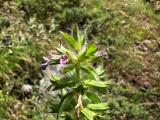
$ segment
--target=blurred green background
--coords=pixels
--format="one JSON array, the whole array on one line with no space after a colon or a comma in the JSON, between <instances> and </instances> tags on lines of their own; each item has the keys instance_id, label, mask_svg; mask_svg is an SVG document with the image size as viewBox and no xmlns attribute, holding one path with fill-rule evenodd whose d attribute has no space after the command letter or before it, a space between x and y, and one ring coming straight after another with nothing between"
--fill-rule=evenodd
<instances>
[{"instance_id":1,"label":"blurred green background","mask_svg":"<svg viewBox=\"0 0 160 120\"><path fill-rule=\"evenodd\" d=\"M159 120L160 114L160 1L156 0L0 0L0 120L54 120L55 115L50 112L51 107L54 107L54 100L50 101L54 98L43 95L39 89L40 81L44 77L44 73L40 70L40 65L42 62L42 57L48 55L49 51L54 50L61 38L58 31L70 32L71 27L76 24L82 29L88 28L88 40L93 41L94 42L108 53L108 58L105 62L106 73L109 79L112 79L113 85L101 96L108 101L110 108L108 112L104 116L103 120ZM33 86L33 95L28 99L22 100L21 88L25 83Z\"/></svg>"}]
</instances>

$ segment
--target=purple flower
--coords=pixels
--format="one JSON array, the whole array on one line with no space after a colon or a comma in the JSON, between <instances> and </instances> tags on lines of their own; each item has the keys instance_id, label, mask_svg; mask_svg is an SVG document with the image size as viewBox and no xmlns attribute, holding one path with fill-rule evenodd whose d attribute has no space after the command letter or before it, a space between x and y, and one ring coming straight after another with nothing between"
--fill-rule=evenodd
<instances>
[{"instance_id":1,"label":"purple flower","mask_svg":"<svg viewBox=\"0 0 160 120\"><path fill-rule=\"evenodd\" d=\"M68 58L66 54L65 54L61 57L60 62L60 64L64 65L68 63Z\"/></svg>"},{"instance_id":2,"label":"purple flower","mask_svg":"<svg viewBox=\"0 0 160 120\"><path fill-rule=\"evenodd\" d=\"M41 65L41 69L44 70L45 70L48 65L48 63L44 63L42 64Z\"/></svg>"},{"instance_id":3,"label":"purple flower","mask_svg":"<svg viewBox=\"0 0 160 120\"><path fill-rule=\"evenodd\" d=\"M44 70L45 70L48 65L49 59L47 57L43 57L43 61L41 65L41 69Z\"/></svg>"}]
</instances>

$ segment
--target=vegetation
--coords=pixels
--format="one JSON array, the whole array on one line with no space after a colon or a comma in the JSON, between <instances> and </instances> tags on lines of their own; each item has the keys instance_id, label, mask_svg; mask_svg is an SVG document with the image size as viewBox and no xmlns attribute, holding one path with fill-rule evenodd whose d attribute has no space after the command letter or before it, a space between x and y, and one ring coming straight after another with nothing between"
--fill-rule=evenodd
<instances>
[{"instance_id":1,"label":"vegetation","mask_svg":"<svg viewBox=\"0 0 160 120\"><path fill-rule=\"evenodd\" d=\"M109 81L104 80L105 75L104 77L105 69L104 71L102 64L98 65L97 61L102 61L99 59L102 59L103 55L98 52L96 47L95 47L93 43L88 43L85 39L85 34L77 29L79 28L74 28L73 33L73 37L65 33L61 32L61 33L63 37L66 41L67 42L70 49L65 48L61 44L60 48L57 48L57 54L55 53L59 58L55 59L53 56L53 60L47 60L46 62L48 63L60 65L60 67L59 74L55 73L52 74L52 78L51 81L54 87L53 90L62 90L60 99L61 98L57 111L56 109L57 115L57 119L59 119L59 115L61 111L63 104L66 100L67 99L71 99L65 104L69 104L72 112L75 108L76 110L74 118L74 119L85 119L79 115L82 113L87 119L92 120L98 115L92 111L103 111L108 109L108 105L105 103L101 103L101 101L99 97L95 94L95 90L99 88L100 89L106 89L109 83ZM70 111L70 109L67 109L65 105L63 108L66 112ZM47 67L45 63L41 65L44 69L44 65ZM67 114L67 119L68 117L71 119L73 118ZM66 88L70 89L69 93L65 88ZM76 103L76 105L72 105L71 103Z\"/></svg>"},{"instance_id":2,"label":"vegetation","mask_svg":"<svg viewBox=\"0 0 160 120\"><path fill-rule=\"evenodd\" d=\"M103 81L111 80L111 84L106 86L104 85L107 89L99 89L95 88L90 91L96 93L88 95L91 97L85 97L84 93L83 104L84 108L89 104L94 103L95 101L99 100L97 94L101 100L107 104L107 110L99 114L93 119L100 120L107 120L111 119L120 120L158 120L160 116L160 102L159 104L160 96L160 61L160 38L159 36L160 20L159 8L160 2L157 0L104 0L21 0L0 0L0 118L3 120L15 119L16 120L26 120L30 119L35 120L47 120L56 119L57 108L58 108L57 104L68 92L80 89L80 94L83 87L86 89L82 84L74 83L74 85L61 91L57 90L55 95L51 95L46 91L47 87L43 88L41 83L46 77L46 73L49 74L48 70L51 66L47 66L47 70L41 70L40 68L43 56L51 57L61 43L65 48L72 47L68 50L78 51L81 47L75 46L68 39L69 45L62 39L61 35L67 40L66 36L72 39L76 39L74 31L74 26L76 23L80 30L86 30L84 37L87 43L93 43L100 51L104 51L105 55L101 61L103 66L106 71ZM71 99L66 99L62 106L61 119L74 119L74 113L73 111L77 103L74 97ZM33 89L31 96L26 97L22 91L23 85L31 85ZM96 74L90 69L81 71L82 75L90 76L94 78ZM66 54L70 64L73 65L78 65L71 60L73 56L69 56L68 53L61 53L60 55ZM72 71L62 72L65 76L71 72L73 75L76 71L76 67L74 66ZM51 85L58 85L56 80L53 75L51 80L52 84ZM83 67L89 66L92 62L87 61ZM81 114L82 120L84 119L85 114ZM60 89L67 86L59 85ZM60 48L57 52L62 52L61 47ZM63 31L60 35L59 31ZM68 34L74 35L70 37ZM54 69L56 65L52 65ZM52 86L50 92L54 88ZM86 110L82 109L82 113ZM94 69L99 68L99 65ZM67 81L65 85L68 85Z\"/></svg>"}]
</instances>

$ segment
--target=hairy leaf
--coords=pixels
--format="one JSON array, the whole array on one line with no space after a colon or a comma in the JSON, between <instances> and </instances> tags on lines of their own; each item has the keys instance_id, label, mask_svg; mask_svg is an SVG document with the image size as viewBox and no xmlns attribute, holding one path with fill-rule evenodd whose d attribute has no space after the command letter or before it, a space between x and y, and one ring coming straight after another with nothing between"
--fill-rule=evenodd
<instances>
[{"instance_id":1,"label":"hairy leaf","mask_svg":"<svg viewBox=\"0 0 160 120\"><path fill-rule=\"evenodd\" d=\"M86 66L82 66L80 67L82 71L83 71L91 76L96 80L99 80L99 76L97 74L95 70L92 66L88 65Z\"/></svg>"},{"instance_id":2,"label":"hairy leaf","mask_svg":"<svg viewBox=\"0 0 160 120\"><path fill-rule=\"evenodd\" d=\"M61 44L60 48L56 48L57 51L62 54L66 54L64 53L71 51L69 50L62 45Z\"/></svg>"},{"instance_id":3,"label":"hairy leaf","mask_svg":"<svg viewBox=\"0 0 160 120\"><path fill-rule=\"evenodd\" d=\"M99 67L95 69L97 70L95 70L98 75L100 76L104 74L105 72L105 71L102 66L97 66Z\"/></svg>"},{"instance_id":4,"label":"hairy leaf","mask_svg":"<svg viewBox=\"0 0 160 120\"><path fill-rule=\"evenodd\" d=\"M103 111L108 109L108 104L106 103L98 103L96 104L90 104L86 107L89 109L94 110Z\"/></svg>"},{"instance_id":5,"label":"hairy leaf","mask_svg":"<svg viewBox=\"0 0 160 120\"><path fill-rule=\"evenodd\" d=\"M83 32L78 30L77 34L78 38L78 45L79 49L81 49L85 42L84 36Z\"/></svg>"},{"instance_id":6,"label":"hairy leaf","mask_svg":"<svg viewBox=\"0 0 160 120\"><path fill-rule=\"evenodd\" d=\"M91 111L87 108L83 108L81 111L84 116L89 120L94 120L94 118L97 114L95 112Z\"/></svg>"},{"instance_id":7,"label":"hairy leaf","mask_svg":"<svg viewBox=\"0 0 160 120\"><path fill-rule=\"evenodd\" d=\"M55 88L53 89L55 90L62 89L66 87L70 87L75 85L75 81L73 76L65 76L59 79L60 80L54 81ZM52 79L51 82L53 81Z\"/></svg>"},{"instance_id":8,"label":"hairy leaf","mask_svg":"<svg viewBox=\"0 0 160 120\"><path fill-rule=\"evenodd\" d=\"M84 80L84 84L87 86L96 87L102 88L106 88L108 85L109 83L110 85L110 81L103 82L101 81L90 80L86 80L85 82Z\"/></svg>"},{"instance_id":9,"label":"hairy leaf","mask_svg":"<svg viewBox=\"0 0 160 120\"><path fill-rule=\"evenodd\" d=\"M87 49L87 43L85 43L81 49L79 51L78 55L78 59L80 62L85 60L90 57L85 56Z\"/></svg>"},{"instance_id":10,"label":"hairy leaf","mask_svg":"<svg viewBox=\"0 0 160 120\"><path fill-rule=\"evenodd\" d=\"M62 71L64 72L62 73L66 73L72 71L75 67L75 65L73 64L67 64L69 65L65 65Z\"/></svg>"},{"instance_id":11,"label":"hairy leaf","mask_svg":"<svg viewBox=\"0 0 160 120\"><path fill-rule=\"evenodd\" d=\"M75 94L73 90L72 92L70 92L64 95L61 100L58 107L57 117L56 120L59 120L59 117L61 110L62 105L66 98L73 96Z\"/></svg>"},{"instance_id":12,"label":"hairy leaf","mask_svg":"<svg viewBox=\"0 0 160 120\"><path fill-rule=\"evenodd\" d=\"M94 54L95 52L96 54L97 49L93 44L89 44L88 48L87 49L86 56L93 56Z\"/></svg>"},{"instance_id":13,"label":"hairy leaf","mask_svg":"<svg viewBox=\"0 0 160 120\"><path fill-rule=\"evenodd\" d=\"M71 48L76 49L77 45L76 47L76 42L74 38L71 36L63 32L60 32L63 37Z\"/></svg>"},{"instance_id":14,"label":"hairy leaf","mask_svg":"<svg viewBox=\"0 0 160 120\"><path fill-rule=\"evenodd\" d=\"M91 92L86 92L86 96L95 103L101 103L101 100L100 99L95 93Z\"/></svg>"}]
</instances>

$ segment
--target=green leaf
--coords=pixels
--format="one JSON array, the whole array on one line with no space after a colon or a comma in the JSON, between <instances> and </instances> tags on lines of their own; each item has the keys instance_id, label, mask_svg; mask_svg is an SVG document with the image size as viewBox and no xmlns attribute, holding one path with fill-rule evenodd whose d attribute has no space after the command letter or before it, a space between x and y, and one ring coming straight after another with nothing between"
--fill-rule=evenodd
<instances>
[{"instance_id":1,"label":"green leaf","mask_svg":"<svg viewBox=\"0 0 160 120\"><path fill-rule=\"evenodd\" d=\"M63 37L66 41L70 47L76 50L76 49L77 45L76 47L76 42L74 38L71 36L63 32L60 32Z\"/></svg>"},{"instance_id":2,"label":"green leaf","mask_svg":"<svg viewBox=\"0 0 160 120\"><path fill-rule=\"evenodd\" d=\"M103 75L105 72L105 71L101 65L99 65L95 70L98 75L99 76Z\"/></svg>"},{"instance_id":3,"label":"green leaf","mask_svg":"<svg viewBox=\"0 0 160 120\"><path fill-rule=\"evenodd\" d=\"M79 93L84 94L84 92L85 90L83 85L81 84L77 86L76 91L81 92Z\"/></svg>"},{"instance_id":4,"label":"green leaf","mask_svg":"<svg viewBox=\"0 0 160 120\"><path fill-rule=\"evenodd\" d=\"M66 54L70 62L75 63L77 60L77 56L71 51L67 52Z\"/></svg>"},{"instance_id":5,"label":"green leaf","mask_svg":"<svg viewBox=\"0 0 160 120\"><path fill-rule=\"evenodd\" d=\"M90 104L86 107L89 109L93 110L104 111L108 109L109 108L107 103L99 103L97 104Z\"/></svg>"},{"instance_id":6,"label":"green leaf","mask_svg":"<svg viewBox=\"0 0 160 120\"><path fill-rule=\"evenodd\" d=\"M72 35L76 41L78 38L77 33L79 29L77 25L78 24L74 24L72 27Z\"/></svg>"},{"instance_id":7,"label":"green leaf","mask_svg":"<svg viewBox=\"0 0 160 120\"><path fill-rule=\"evenodd\" d=\"M101 100L100 99L95 93L91 92L86 92L86 96L95 103L101 103Z\"/></svg>"},{"instance_id":8,"label":"green leaf","mask_svg":"<svg viewBox=\"0 0 160 120\"><path fill-rule=\"evenodd\" d=\"M77 34L78 38L78 45L79 49L81 49L85 42L84 36L85 37L83 32L82 32L78 30Z\"/></svg>"},{"instance_id":9,"label":"green leaf","mask_svg":"<svg viewBox=\"0 0 160 120\"><path fill-rule=\"evenodd\" d=\"M75 64L68 64L64 66L62 72L65 73L72 71L75 67Z\"/></svg>"},{"instance_id":10,"label":"green leaf","mask_svg":"<svg viewBox=\"0 0 160 120\"><path fill-rule=\"evenodd\" d=\"M88 48L87 49L86 56L93 56L94 54L97 50L97 49L93 44L89 44Z\"/></svg>"},{"instance_id":11,"label":"green leaf","mask_svg":"<svg viewBox=\"0 0 160 120\"><path fill-rule=\"evenodd\" d=\"M59 99L49 98L48 100L50 110L51 108L51 113L57 113L59 104L58 103ZM57 96L57 98L58 98L58 97Z\"/></svg>"},{"instance_id":12,"label":"green leaf","mask_svg":"<svg viewBox=\"0 0 160 120\"><path fill-rule=\"evenodd\" d=\"M90 57L85 56L87 49L87 43L85 43L81 49L79 51L78 55L78 59L80 62L85 60Z\"/></svg>"},{"instance_id":13,"label":"green leaf","mask_svg":"<svg viewBox=\"0 0 160 120\"><path fill-rule=\"evenodd\" d=\"M89 120L94 120L94 117L98 115L97 114L95 112L91 111L87 108L83 108L81 111L84 116Z\"/></svg>"},{"instance_id":14,"label":"green leaf","mask_svg":"<svg viewBox=\"0 0 160 120\"><path fill-rule=\"evenodd\" d=\"M96 87L101 88L105 88L109 85L107 84L110 84L110 81L103 82L101 81L90 80L86 80L85 82L84 80L84 84L87 86Z\"/></svg>"},{"instance_id":15,"label":"green leaf","mask_svg":"<svg viewBox=\"0 0 160 120\"><path fill-rule=\"evenodd\" d=\"M65 76L59 79L58 77L58 79L56 78L52 79L51 82L53 81L53 83L55 86L56 87L52 90L57 90L62 89L68 87L74 86L75 85L75 81L73 76ZM53 77L52 76L52 78L53 78Z\"/></svg>"},{"instance_id":16,"label":"green leaf","mask_svg":"<svg viewBox=\"0 0 160 120\"><path fill-rule=\"evenodd\" d=\"M56 75L51 75L51 79L50 82L55 83L57 82L62 78Z\"/></svg>"},{"instance_id":17,"label":"green leaf","mask_svg":"<svg viewBox=\"0 0 160 120\"><path fill-rule=\"evenodd\" d=\"M99 77L96 72L94 68L91 66L90 65L84 66L81 65L80 68L81 70L92 76L95 80L99 80Z\"/></svg>"},{"instance_id":18,"label":"green leaf","mask_svg":"<svg viewBox=\"0 0 160 120\"><path fill-rule=\"evenodd\" d=\"M64 54L67 52L69 52L69 50L62 45L61 44L60 48L56 48L56 49L59 53Z\"/></svg>"},{"instance_id":19,"label":"green leaf","mask_svg":"<svg viewBox=\"0 0 160 120\"><path fill-rule=\"evenodd\" d=\"M72 29L72 35L77 42L78 40L78 44L76 48L78 49L76 50L80 50L84 44L85 42L85 37L84 39L85 36L83 32L79 30L78 26L76 25L74 25Z\"/></svg>"},{"instance_id":20,"label":"green leaf","mask_svg":"<svg viewBox=\"0 0 160 120\"><path fill-rule=\"evenodd\" d=\"M57 60L53 60L50 62L48 63L51 65L56 65L60 63L60 60L58 58Z\"/></svg>"},{"instance_id":21,"label":"green leaf","mask_svg":"<svg viewBox=\"0 0 160 120\"><path fill-rule=\"evenodd\" d=\"M62 105L66 98L73 96L75 93L73 90L72 92L70 92L64 95L61 100L58 107L57 117L56 120L59 120L59 117L61 110Z\"/></svg>"},{"instance_id":22,"label":"green leaf","mask_svg":"<svg viewBox=\"0 0 160 120\"><path fill-rule=\"evenodd\" d=\"M75 96L71 96L67 98L66 98L64 102L63 103L62 108L61 106L61 110L63 110L63 112L70 112L74 110L76 105L77 105L77 101ZM66 92L66 94L67 94L67 93Z\"/></svg>"},{"instance_id":23,"label":"green leaf","mask_svg":"<svg viewBox=\"0 0 160 120\"><path fill-rule=\"evenodd\" d=\"M73 119L68 113L65 117L65 120L73 120Z\"/></svg>"}]
</instances>

